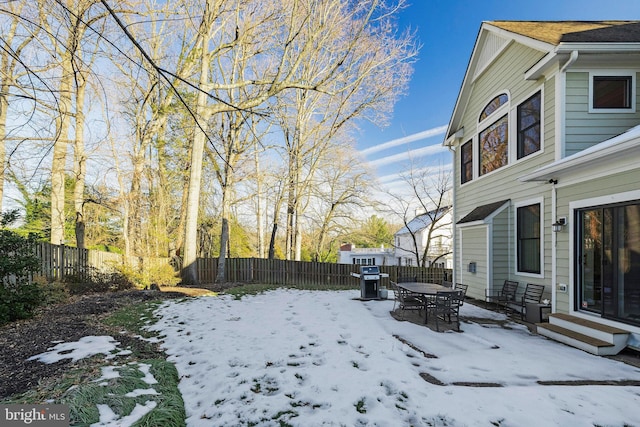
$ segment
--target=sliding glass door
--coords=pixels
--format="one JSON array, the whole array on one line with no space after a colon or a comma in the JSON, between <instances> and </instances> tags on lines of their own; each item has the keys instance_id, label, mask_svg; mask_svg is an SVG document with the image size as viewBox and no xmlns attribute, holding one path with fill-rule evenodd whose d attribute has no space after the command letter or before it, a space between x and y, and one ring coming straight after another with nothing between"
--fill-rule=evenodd
<instances>
[{"instance_id":1,"label":"sliding glass door","mask_svg":"<svg viewBox=\"0 0 640 427\"><path fill-rule=\"evenodd\" d=\"M583 209L577 212L578 234L578 257L577 274L578 280L577 309L597 313L604 317L623 321L629 323L640 324L640 202L628 203L630 204Z\"/></svg>"}]
</instances>

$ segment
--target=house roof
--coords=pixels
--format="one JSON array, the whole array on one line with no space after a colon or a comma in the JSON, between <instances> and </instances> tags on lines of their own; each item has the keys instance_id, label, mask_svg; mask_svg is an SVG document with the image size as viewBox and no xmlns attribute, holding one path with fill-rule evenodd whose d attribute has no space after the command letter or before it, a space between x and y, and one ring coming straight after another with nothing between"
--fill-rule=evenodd
<instances>
[{"instance_id":1,"label":"house roof","mask_svg":"<svg viewBox=\"0 0 640 427\"><path fill-rule=\"evenodd\" d=\"M488 65L492 61L499 56L500 49L504 49L513 41L523 44L540 52L540 58L523 77L536 80L550 70L554 72L558 69L557 64L568 66L578 57L578 53L619 54L618 58L628 58L628 61L634 60L640 52L640 21L487 21L482 23L465 74L448 127L443 144L450 146L461 142L466 138L465 131L460 124L475 80ZM570 61L570 55L575 58Z\"/></svg>"},{"instance_id":2,"label":"house roof","mask_svg":"<svg viewBox=\"0 0 640 427\"><path fill-rule=\"evenodd\" d=\"M596 165L604 163L616 165L611 169L611 173L621 171L628 162L628 167L639 167L638 159L640 155L640 124L621 134L576 153L540 168L533 172L519 178L521 182L555 180L569 176L577 172L593 170Z\"/></svg>"},{"instance_id":3,"label":"house roof","mask_svg":"<svg viewBox=\"0 0 640 427\"><path fill-rule=\"evenodd\" d=\"M510 201L510 199L507 199L476 207L468 214L460 220L457 224L468 223L478 221L482 221L486 219L504 205Z\"/></svg>"},{"instance_id":4,"label":"house roof","mask_svg":"<svg viewBox=\"0 0 640 427\"><path fill-rule=\"evenodd\" d=\"M438 210L433 210L429 212L418 215L406 224L407 225L395 233L396 235L408 233L414 233L418 232L423 229L427 228L431 223L440 220L450 209L449 205Z\"/></svg>"},{"instance_id":5,"label":"house roof","mask_svg":"<svg viewBox=\"0 0 640 427\"><path fill-rule=\"evenodd\" d=\"M488 21L489 24L510 32L555 45L568 42L578 43L593 42L640 42L640 22L636 21Z\"/></svg>"}]
</instances>

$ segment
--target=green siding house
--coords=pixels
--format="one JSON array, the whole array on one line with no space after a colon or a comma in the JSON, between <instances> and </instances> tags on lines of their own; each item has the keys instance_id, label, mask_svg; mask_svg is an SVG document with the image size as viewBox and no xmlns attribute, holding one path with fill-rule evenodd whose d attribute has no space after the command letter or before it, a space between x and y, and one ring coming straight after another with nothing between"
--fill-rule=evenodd
<instances>
[{"instance_id":1,"label":"green siding house","mask_svg":"<svg viewBox=\"0 0 640 427\"><path fill-rule=\"evenodd\" d=\"M628 346L640 349L640 21L563 21L559 22L493 21L481 25L444 142L454 155L454 281L469 285L467 295L481 300L502 287L504 280L518 281L522 293L527 283L545 284L545 299L550 300L550 323L537 326L540 333L597 354L613 354Z\"/></svg>"}]
</instances>

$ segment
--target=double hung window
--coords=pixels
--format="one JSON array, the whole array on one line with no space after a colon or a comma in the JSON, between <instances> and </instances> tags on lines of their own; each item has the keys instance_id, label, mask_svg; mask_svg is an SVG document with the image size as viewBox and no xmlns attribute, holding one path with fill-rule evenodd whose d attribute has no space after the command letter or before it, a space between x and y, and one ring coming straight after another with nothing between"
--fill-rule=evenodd
<instances>
[{"instance_id":1,"label":"double hung window","mask_svg":"<svg viewBox=\"0 0 640 427\"><path fill-rule=\"evenodd\" d=\"M541 274L541 204L530 204L532 205L522 206L517 208L517 268L519 273L524 273Z\"/></svg>"},{"instance_id":2,"label":"double hung window","mask_svg":"<svg viewBox=\"0 0 640 427\"><path fill-rule=\"evenodd\" d=\"M540 150L541 146L541 92L539 91L517 107L517 131L518 135L517 142L517 158L520 159Z\"/></svg>"}]
</instances>

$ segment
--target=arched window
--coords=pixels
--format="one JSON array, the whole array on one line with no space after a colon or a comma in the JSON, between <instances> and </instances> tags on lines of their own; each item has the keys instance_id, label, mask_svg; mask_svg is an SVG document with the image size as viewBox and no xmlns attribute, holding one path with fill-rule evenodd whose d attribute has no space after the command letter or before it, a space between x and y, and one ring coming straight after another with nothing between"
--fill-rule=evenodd
<instances>
[{"instance_id":1,"label":"arched window","mask_svg":"<svg viewBox=\"0 0 640 427\"><path fill-rule=\"evenodd\" d=\"M479 121L483 126L479 130L479 175L484 175L508 164L508 147L509 143L508 139L509 135L508 126L508 111L503 108L504 114L489 123L481 123L499 110L508 103L509 99L507 93L502 93L491 100L485 107L480 114Z\"/></svg>"},{"instance_id":2,"label":"arched window","mask_svg":"<svg viewBox=\"0 0 640 427\"><path fill-rule=\"evenodd\" d=\"M500 107L508 102L508 94L504 93L497 96L490 101L481 112L479 119L480 122L488 117Z\"/></svg>"}]
</instances>

